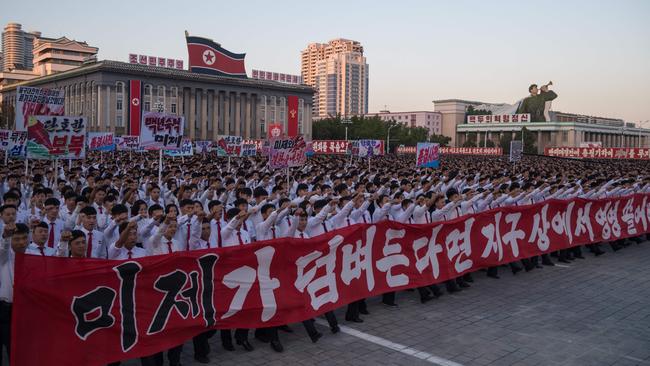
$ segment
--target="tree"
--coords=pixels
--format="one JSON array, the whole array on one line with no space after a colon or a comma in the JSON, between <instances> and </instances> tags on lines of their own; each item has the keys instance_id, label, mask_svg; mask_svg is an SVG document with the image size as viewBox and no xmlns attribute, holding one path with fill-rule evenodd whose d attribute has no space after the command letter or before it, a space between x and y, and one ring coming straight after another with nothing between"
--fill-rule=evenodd
<instances>
[{"instance_id":1,"label":"tree","mask_svg":"<svg viewBox=\"0 0 650 366\"><path fill-rule=\"evenodd\" d=\"M469 139L463 143L462 146L463 147L476 147L477 145L476 141L472 139Z\"/></svg>"},{"instance_id":2,"label":"tree","mask_svg":"<svg viewBox=\"0 0 650 366\"><path fill-rule=\"evenodd\" d=\"M530 131L525 127L523 128L524 136L524 142L523 140L524 147L523 152L526 154L530 154L537 155L536 137L536 133ZM499 145L502 148L504 153L509 154L510 150L510 141L512 141L511 133L506 133L501 137ZM521 140L521 132L516 132L514 140Z\"/></svg>"},{"instance_id":3,"label":"tree","mask_svg":"<svg viewBox=\"0 0 650 366\"><path fill-rule=\"evenodd\" d=\"M352 140L365 139L375 139L386 140L388 136L388 127L393 126L390 131L391 146L405 145L406 146L414 146L419 142L428 141L428 133L427 129L420 127L410 127L404 124L393 121L384 121L378 117L359 117L355 116L350 119L352 123L348 125L348 139ZM345 125L340 123L342 117L338 116L320 120L313 123L312 130L313 139L320 140L336 139L341 140L345 138Z\"/></svg>"},{"instance_id":4,"label":"tree","mask_svg":"<svg viewBox=\"0 0 650 366\"><path fill-rule=\"evenodd\" d=\"M451 140L451 138L443 135L438 135L434 134L429 138L428 142L438 143L441 147L445 147L448 146L448 145Z\"/></svg>"}]
</instances>

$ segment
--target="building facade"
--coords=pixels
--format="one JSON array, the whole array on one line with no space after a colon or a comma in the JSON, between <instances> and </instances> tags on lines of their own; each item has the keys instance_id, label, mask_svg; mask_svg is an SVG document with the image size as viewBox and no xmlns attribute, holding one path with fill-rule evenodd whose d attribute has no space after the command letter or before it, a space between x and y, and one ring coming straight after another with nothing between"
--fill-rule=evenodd
<instances>
[{"instance_id":1,"label":"building facade","mask_svg":"<svg viewBox=\"0 0 650 366\"><path fill-rule=\"evenodd\" d=\"M223 77L198 74L188 71L105 60L66 71L6 86L0 88L3 110L14 110L17 86L22 85L65 90L65 115L82 115L87 117L89 122L88 130L113 132L117 135L129 135L130 80L138 80L142 82L141 105L144 113L160 104L166 112L185 116L185 136L198 140L213 139L222 134L238 135L247 138L265 138L267 123L282 123L286 132L287 118L287 96L292 95L299 97L298 128L307 138L311 139L311 108L313 88L303 85L293 85L271 81ZM9 116L1 125L13 128L13 116Z\"/></svg>"},{"instance_id":2,"label":"building facade","mask_svg":"<svg viewBox=\"0 0 650 366\"><path fill-rule=\"evenodd\" d=\"M343 39L337 39L325 44L312 43L302 53L301 75L304 83L315 88L314 105L312 112L315 117L322 118L339 114L349 116L367 114L368 110L369 67L363 54L363 48L359 42Z\"/></svg>"},{"instance_id":3,"label":"building facade","mask_svg":"<svg viewBox=\"0 0 650 366\"><path fill-rule=\"evenodd\" d=\"M65 37L55 38L42 37L40 32L23 32L19 23L8 23L2 34L2 47L4 56L0 73L0 86L12 84L59 72L66 71L80 66L87 60L95 58L99 48L90 46L86 43L69 39Z\"/></svg>"},{"instance_id":4,"label":"building facade","mask_svg":"<svg viewBox=\"0 0 650 366\"><path fill-rule=\"evenodd\" d=\"M442 114L438 112L428 111L393 112L387 111L381 111L378 113L372 113L365 115L369 117L378 117L387 122L391 121L404 124L410 127L421 127L428 130L428 135L430 136L434 134L438 135L442 134Z\"/></svg>"},{"instance_id":5,"label":"building facade","mask_svg":"<svg viewBox=\"0 0 650 366\"><path fill-rule=\"evenodd\" d=\"M24 32L20 23L8 23L5 27L2 36L2 50L3 56L2 71L9 71L15 69L31 70L33 67L33 57L34 41L41 37L41 32Z\"/></svg>"},{"instance_id":6,"label":"building facade","mask_svg":"<svg viewBox=\"0 0 650 366\"><path fill-rule=\"evenodd\" d=\"M538 153L543 153L545 147L580 147L580 143L593 142L601 142L603 147L648 147L650 143L650 130L638 127L633 123L627 123L620 119L588 116L554 111L550 111L550 122L502 123L467 123L466 111L469 106L475 106L486 105L482 102L454 99L434 100L434 110L442 114L442 134L452 138L450 145L459 147L469 140L475 141L478 146L484 146L487 141L492 141L497 147L502 136L509 134L513 136L524 127L536 135Z\"/></svg>"}]
</instances>

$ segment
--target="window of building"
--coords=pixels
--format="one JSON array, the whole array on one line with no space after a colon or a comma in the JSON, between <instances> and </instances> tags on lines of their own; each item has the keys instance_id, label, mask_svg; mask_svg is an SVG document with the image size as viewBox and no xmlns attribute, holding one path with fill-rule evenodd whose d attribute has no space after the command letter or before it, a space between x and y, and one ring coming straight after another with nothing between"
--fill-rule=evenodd
<instances>
[{"instance_id":1,"label":"window of building","mask_svg":"<svg viewBox=\"0 0 650 366\"><path fill-rule=\"evenodd\" d=\"M279 123L284 124L286 123L285 117L286 115L286 99L283 97L279 99Z\"/></svg>"},{"instance_id":2,"label":"window of building","mask_svg":"<svg viewBox=\"0 0 650 366\"><path fill-rule=\"evenodd\" d=\"M268 122L271 123L275 123L277 122L276 113L276 99L275 95L270 97L269 109L269 113Z\"/></svg>"},{"instance_id":3,"label":"window of building","mask_svg":"<svg viewBox=\"0 0 650 366\"><path fill-rule=\"evenodd\" d=\"M265 137L266 127L266 123L267 117L266 113L267 109L267 99L266 95L261 96L260 109L260 129L263 137L264 135Z\"/></svg>"},{"instance_id":4,"label":"window of building","mask_svg":"<svg viewBox=\"0 0 650 366\"><path fill-rule=\"evenodd\" d=\"M157 94L155 102L155 105L162 105L164 109L165 105L165 87L163 86L158 86L157 89Z\"/></svg>"},{"instance_id":5,"label":"window of building","mask_svg":"<svg viewBox=\"0 0 650 366\"><path fill-rule=\"evenodd\" d=\"M178 95L178 88L176 87L172 87L171 90L171 96L170 105L171 113L175 114L177 113Z\"/></svg>"},{"instance_id":6,"label":"window of building","mask_svg":"<svg viewBox=\"0 0 650 366\"><path fill-rule=\"evenodd\" d=\"M117 115L116 118L116 127L123 127L124 125L123 121L123 117L121 115Z\"/></svg>"},{"instance_id":7,"label":"window of building","mask_svg":"<svg viewBox=\"0 0 650 366\"><path fill-rule=\"evenodd\" d=\"M144 98L143 109L146 113L147 112L151 110L152 94L152 86L148 84L146 84L144 90Z\"/></svg>"},{"instance_id":8,"label":"window of building","mask_svg":"<svg viewBox=\"0 0 650 366\"><path fill-rule=\"evenodd\" d=\"M116 85L116 110L119 112L123 110L124 92L124 83L122 82L117 82Z\"/></svg>"},{"instance_id":9,"label":"window of building","mask_svg":"<svg viewBox=\"0 0 650 366\"><path fill-rule=\"evenodd\" d=\"M568 140L568 131L562 131L562 140L563 142L567 142Z\"/></svg>"}]
</instances>

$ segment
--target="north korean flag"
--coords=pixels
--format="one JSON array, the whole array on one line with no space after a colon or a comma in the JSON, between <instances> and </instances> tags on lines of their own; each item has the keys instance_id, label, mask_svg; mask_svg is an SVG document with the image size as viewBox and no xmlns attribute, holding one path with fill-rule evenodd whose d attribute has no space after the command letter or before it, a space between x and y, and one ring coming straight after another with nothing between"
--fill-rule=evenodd
<instances>
[{"instance_id":1,"label":"north korean flag","mask_svg":"<svg viewBox=\"0 0 650 366\"><path fill-rule=\"evenodd\" d=\"M218 43L206 38L191 36L186 36L189 58L189 68L191 72L214 75L223 76L245 78L247 77L244 62L245 54L241 54L233 53L221 47Z\"/></svg>"}]
</instances>

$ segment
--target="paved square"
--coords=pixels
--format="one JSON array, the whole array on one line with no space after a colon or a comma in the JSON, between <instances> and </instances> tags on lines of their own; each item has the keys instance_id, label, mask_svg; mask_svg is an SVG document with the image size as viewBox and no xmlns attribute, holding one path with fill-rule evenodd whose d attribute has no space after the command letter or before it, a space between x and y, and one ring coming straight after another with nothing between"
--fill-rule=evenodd
<instances>
[{"instance_id":1,"label":"paved square","mask_svg":"<svg viewBox=\"0 0 650 366\"><path fill-rule=\"evenodd\" d=\"M246 353L239 346L235 352L223 351L218 336L211 338L211 365L443 365L650 365L650 242L640 245L634 244L616 253L607 248L607 253L599 258L585 252L586 260L577 260L566 266L547 267L514 276L505 268L500 268L501 280L488 279L484 272L475 273L472 288L453 295L447 294L424 305L420 304L417 292L402 292L398 294L398 310L380 306L378 297L369 300L370 314L362 324L351 324L344 321L343 311L336 312L344 332L333 336L326 326L317 325L324 336L316 345L311 343L301 324L293 324L294 334L280 333L286 351L280 354L273 352L270 347L251 338L255 351ZM184 346L183 365L200 365L193 360L191 341ZM139 365L139 361L128 361L126 365Z\"/></svg>"}]
</instances>

